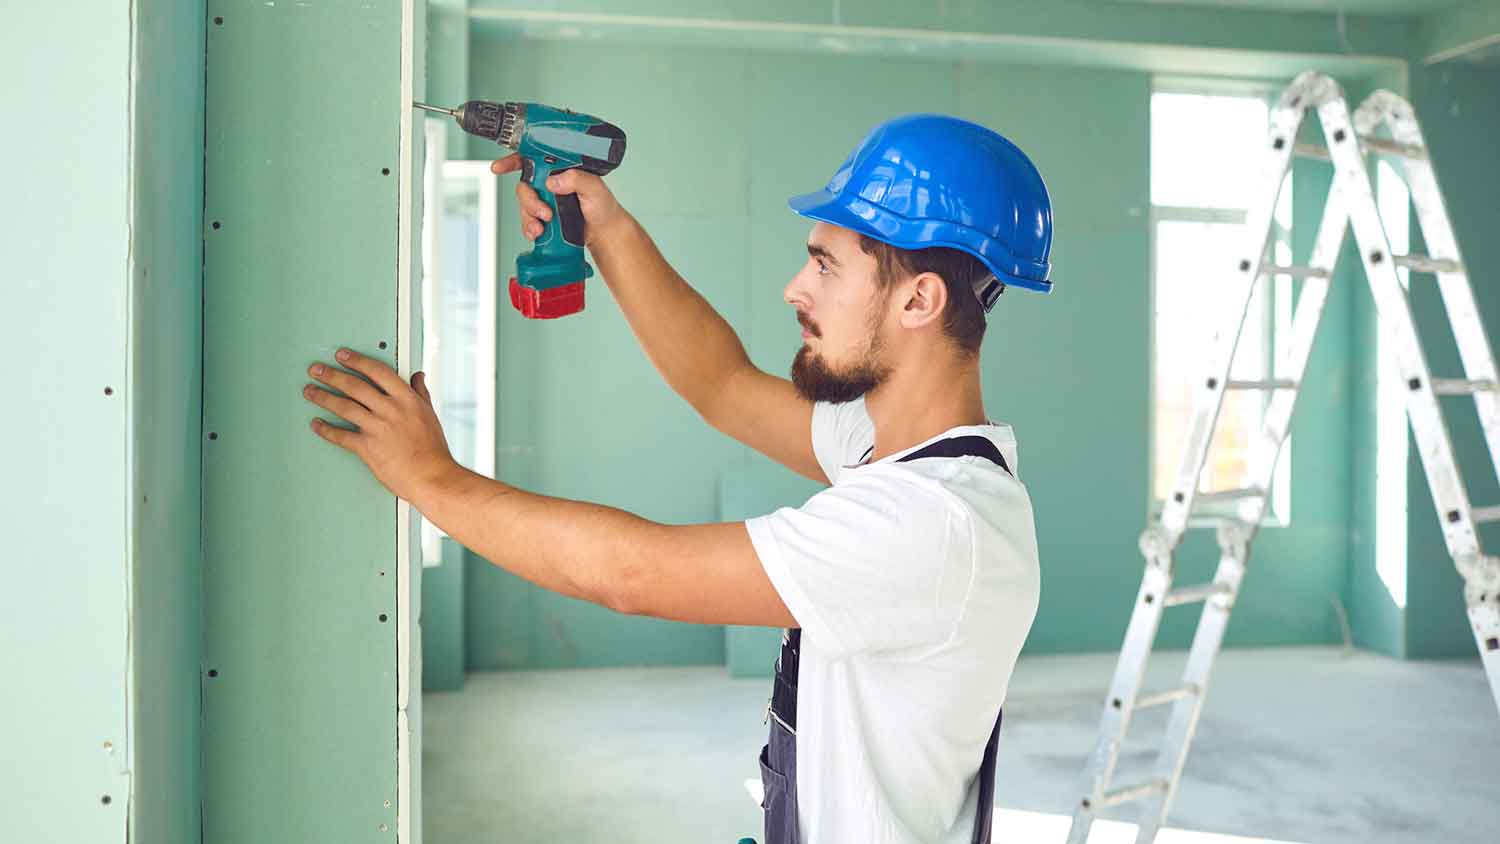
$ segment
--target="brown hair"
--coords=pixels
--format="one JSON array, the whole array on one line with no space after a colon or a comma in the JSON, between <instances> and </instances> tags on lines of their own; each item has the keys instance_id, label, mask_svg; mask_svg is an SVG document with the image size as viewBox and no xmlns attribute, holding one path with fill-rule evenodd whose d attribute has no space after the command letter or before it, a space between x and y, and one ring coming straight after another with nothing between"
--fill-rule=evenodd
<instances>
[{"instance_id":1,"label":"brown hair","mask_svg":"<svg viewBox=\"0 0 1500 844\"><path fill-rule=\"evenodd\" d=\"M946 247L933 247L917 250L906 250L860 234L860 246L864 252L875 257L877 262L876 278L879 289L886 290L898 280L930 271L942 278L947 292L947 301L943 313L943 331L964 355L977 355L986 328L985 311L974 289L974 283L991 275L984 264L969 253Z\"/></svg>"}]
</instances>

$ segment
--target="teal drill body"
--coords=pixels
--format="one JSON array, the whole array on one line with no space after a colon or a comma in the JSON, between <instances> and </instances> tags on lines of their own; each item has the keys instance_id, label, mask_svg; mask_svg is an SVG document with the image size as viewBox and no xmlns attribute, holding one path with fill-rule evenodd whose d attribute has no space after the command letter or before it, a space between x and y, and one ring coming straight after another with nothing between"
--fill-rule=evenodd
<instances>
[{"instance_id":1,"label":"teal drill body","mask_svg":"<svg viewBox=\"0 0 1500 844\"><path fill-rule=\"evenodd\" d=\"M617 127L593 116L534 103L498 103L475 100L450 111L417 104L419 108L451 114L466 132L491 139L520 153L523 178L554 211L530 252L517 256L515 277L510 280L511 303L528 318L555 318L583 310L583 282L594 274L584 255L584 220L576 195L555 195L545 185L552 174L575 168L602 176L619 166L625 150L625 134Z\"/></svg>"}]
</instances>

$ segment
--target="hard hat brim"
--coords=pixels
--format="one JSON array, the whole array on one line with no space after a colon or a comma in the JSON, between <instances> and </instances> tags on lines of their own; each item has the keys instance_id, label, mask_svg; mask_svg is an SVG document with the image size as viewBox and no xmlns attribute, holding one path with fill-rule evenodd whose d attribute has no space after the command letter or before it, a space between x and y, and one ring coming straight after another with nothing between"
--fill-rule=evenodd
<instances>
[{"instance_id":1,"label":"hard hat brim","mask_svg":"<svg viewBox=\"0 0 1500 844\"><path fill-rule=\"evenodd\" d=\"M1045 276L1045 264L1039 265L1013 255L998 241L970 228L948 221L912 220L878 207L860 198L842 198L825 190L795 196L788 200L789 208L801 216L850 229L899 248L912 250L940 246L962 250L975 256L1004 284L1049 294L1054 286L1051 281L1021 274L1026 270Z\"/></svg>"}]
</instances>

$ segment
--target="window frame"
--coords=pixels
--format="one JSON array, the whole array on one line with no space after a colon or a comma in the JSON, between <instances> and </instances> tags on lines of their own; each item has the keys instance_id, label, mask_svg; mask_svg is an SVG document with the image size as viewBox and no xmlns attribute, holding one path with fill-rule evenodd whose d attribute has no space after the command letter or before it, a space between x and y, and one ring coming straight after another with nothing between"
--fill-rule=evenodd
<instances>
[{"instance_id":1,"label":"window frame","mask_svg":"<svg viewBox=\"0 0 1500 844\"><path fill-rule=\"evenodd\" d=\"M1150 134L1148 129L1148 226L1150 343L1149 362L1148 478L1147 483L1148 515L1153 520L1159 519L1166 501L1156 496L1157 476L1158 379L1157 314L1160 224L1174 222L1244 225L1249 208L1220 208L1158 204L1150 197ZM1273 110L1282 88L1277 83L1261 80L1196 78L1179 76L1156 76L1147 103L1148 116L1156 95L1163 94L1256 98ZM1265 370L1273 378L1285 378L1283 337L1289 337L1294 295L1292 278L1277 275L1268 281L1259 319L1264 327ZM1283 443L1273 475L1271 494L1260 527L1284 528L1292 525L1291 478L1292 436L1289 432ZM1284 247L1289 258L1292 250L1292 193L1295 183L1289 168L1272 223L1271 242L1273 251ZM1233 514L1227 509L1223 512L1201 511L1189 516L1187 528L1215 527ZM1261 390L1262 416L1272 394Z\"/></svg>"}]
</instances>

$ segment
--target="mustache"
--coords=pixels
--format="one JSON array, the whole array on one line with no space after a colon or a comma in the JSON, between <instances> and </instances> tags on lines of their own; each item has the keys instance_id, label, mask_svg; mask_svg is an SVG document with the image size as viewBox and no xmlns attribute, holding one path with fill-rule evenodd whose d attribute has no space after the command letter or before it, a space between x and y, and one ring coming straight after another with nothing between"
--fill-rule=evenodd
<instances>
[{"instance_id":1,"label":"mustache","mask_svg":"<svg viewBox=\"0 0 1500 844\"><path fill-rule=\"evenodd\" d=\"M821 333L815 324L803 312L797 311L796 316L799 323L814 337L820 337Z\"/></svg>"}]
</instances>

